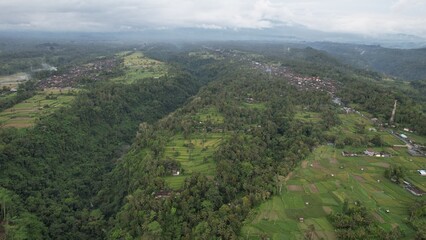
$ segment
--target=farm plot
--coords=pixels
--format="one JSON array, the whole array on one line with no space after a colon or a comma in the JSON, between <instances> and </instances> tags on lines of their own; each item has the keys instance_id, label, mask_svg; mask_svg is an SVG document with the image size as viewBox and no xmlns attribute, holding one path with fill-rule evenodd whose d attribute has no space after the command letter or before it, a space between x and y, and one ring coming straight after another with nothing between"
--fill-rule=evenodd
<instances>
[{"instance_id":1,"label":"farm plot","mask_svg":"<svg viewBox=\"0 0 426 240\"><path fill-rule=\"evenodd\" d=\"M193 134L186 139L181 135L174 136L166 147L164 157L167 158L175 159L181 163L181 174L178 176L171 176L164 178L172 189L179 189L182 185L186 177L197 172L209 176L213 176L216 170L216 166L213 160L213 153L226 136L220 133L207 133L203 134Z\"/></svg>"},{"instance_id":2,"label":"farm plot","mask_svg":"<svg viewBox=\"0 0 426 240\"><path fill-rule=\"evenodd\" d=\"M224 122L224 118L222 114L219 112L217 108L213 107L208 107L210 108L205 108L198 112L193 117L194 120L201 122L213 124L221 124Z\"/></svg>"},{"instance_id":3,"label":"farm plot","mask_svg":"<svg viewBox=\"0 0 426 240\"><path fill-rule=\"evenodd\" d=\"M4 87L15 88L17 87L17 85L26 81L30 78L29 77L26 73L17 73L12 75L6 76L0 76L0 88Z\"/></svg>"},{"instance_id":4,"label":"farm plot","mask_svg":"<svg viewBox=\"0 0 426 240\"><path fill-rule=\"evenodd\" d=\"M315 112L297 112L294 117L295 119L296 120L304 122L310 122L317 123L321 120L320 115L319 113Z\"/></svg>"},{"instance_id":5,"label":"farm plot","mask_svg":"<svg viewBox=\"0 0 426 240\"><path fill-rule=\"evenodd\" d=\"M366 148L347 147L343 149L337 149L332 146L320 146L293 171L283 187L281 194L275 196L255 209L246 220L241 235L247 239L259 239L266 236L272 239L303 239L306 230L313 226L315 230L314 239L336 239L333 227L327 217L332 212L342 211L343 201L347 200L352 204L356 201L360 201L368 210L377 221L380 227L388 231L398 225L405 234L405 239L411 239L414 233L413 229L407 225L405 220L408 216L407 207L415 200L421 198L413 195L403 188L384 177L384 171L391 165L402 166L406 171L406 179L425 191L426 182L415 170L425 168L426 158L418 157L414 158L407 153L405 148L389 147L371 148L375 151L382 151L390 153L392 157L377 157L371 156L345 157L340 153L344 151L361 152ZM355 123L364 123L367 129L371 124L357 114L339 116L344 124L331 131L338 131L345 136L356 136ZM377 132L382 136L386 143L395 142L392 135L386 132Z\"/></svg>"},{"instance_id":6,"label":"farm plot","mask_svg":"<svg viewBox=\"0 0 426 240\"><path fill-rule=\"evenodd\" d=\"M69 93L65 91L63 92L58 89L46 89L43 91L39 92L34 96L22 102L17 104L10 108L5 110L0 113L0 124L5 127L9 127L24 128L32 126L36 121L40 117L47 115L60 108L67 105L74 99L74 95Z\"/></svg>"},{"instance_id":7,"label":"farm plot","mask_svg":"<svg viewBox=\"0 0 426 240\"><path fill-rule=\"evenodd\" d=\"M138 80L148 78L158 78L165 75L167 72L167 66L162 62L144 56L142 52L134 52L132 53L126 53L120 54L125 57L123 57L124 66L125 74L122 76L112 79L112 81L126 83L131 83Z\"/></svg>"}]
</instances>

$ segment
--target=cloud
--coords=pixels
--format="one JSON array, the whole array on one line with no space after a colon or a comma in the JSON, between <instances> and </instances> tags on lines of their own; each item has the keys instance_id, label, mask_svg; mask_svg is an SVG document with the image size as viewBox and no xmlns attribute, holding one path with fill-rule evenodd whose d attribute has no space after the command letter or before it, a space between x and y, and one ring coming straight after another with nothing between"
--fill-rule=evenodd
<instances>
[{"instance_id":1,"label":"cloud","mask_svg":"<svg viewBox=\"0 0 426 240\"><path fill-rule=\"evenodd\" d=\"M400 32L425 35L426 17L426 0L400 0L396 1L384 0L360 0L356 1L344 0L119 0L105 0L101 1L89 0L1 0L0 5L0 29L63 31L136 31L143 29L152 28L194 27L215 29L228 28L234 29L241 28L269 28L281 24L301 24L316 30L364 33Z\"/></svg>"}]
</instances>

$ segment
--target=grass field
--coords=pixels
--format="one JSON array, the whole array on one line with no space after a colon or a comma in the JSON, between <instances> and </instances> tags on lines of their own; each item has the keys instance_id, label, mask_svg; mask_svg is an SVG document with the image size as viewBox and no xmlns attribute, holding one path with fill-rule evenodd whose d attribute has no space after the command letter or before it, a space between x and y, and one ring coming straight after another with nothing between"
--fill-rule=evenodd
<instances>
[{"instance_id":1,"label":"grass field","mask_svg":"<svg viewBox=\"0 0 426 240\"><path fill-rule=\"evenodd\" d=\"M400 132L408 136L410 140L412 140L416 142L417 144L421 145L426 146L426 138L425 136L421 136L414 133Z\"/></svg>"},{"instance_id":2,"label":"grass field","mask_svg":"<svg viewBox=\"0 0 426 240\"><path fill-rule=\"evenodd\" d=\"M264 103L247 103L245 102L241 105L245 108L260 110L266 110L267 107L266 106Z\"/></svg>"},{"instance_id":3,"label":"grass field","mask_svg":"<svg viewBox=\"0 0 426 240\"><path fill-rule=\"evenodd\" d=\"M15 92L7 92L0 94L0 101L6 101L11 99L15 97L18 94Z\"/></svg>"},{"instance_id":4,"label":"grass field","mask_svg":"<svg viewBox=\"0 0 426 240\"><path fill-rule=\"evenodd\" d=\"M29 77L26 73L16 73L16 74L5 76L0 76L0 88L4 86L12 88L16 88L18 84L26 81L30 78Z\"/></svg>"},{"instance_id":5,"label":"grass field","mask_svg":"<svg viewBox=\"0 0 426 240\"><path fill-rule=\"evenodd\" d=\"M129 54L129 52L125 52L118 56L123 56L124 64L125 68L125 72L124 76L122 76L112 79L112 81L120 82L125 83L131 83L137 80L148 78L158 78L165 75L167 72L167 68L165 64L159 61L151 59L145 56L144 56L142 52L134 52Z\"/></svg>"},{"instance_id":6,"label":"grass field","mask_svg":"<svg viewBox=\"0 0 426 240\"><path fill-rule=\"evenodd\" d=\"M189 137L191 138L186 139L181 135L174 136L166 147L164 157L175 159L180 162L183 172L180 176L171 176L164 178L172 189L179 189L182 185L186 177L196 172L204 174L208 176L214 176L216 167L212 157L214 152L225 136L221 133L206 133L204 134L194 134Z\"/></svg>"},{"instance_id":7,"label":"grass field","mask_svg":"<svg viewBox=\"0 0 426 240\"><path fill-rule=\"evenodd\" d=\"M0 112L0 125L7 127L11 127L24 128L32 126L39 117L46 115L54 111L59 108L67 105L73 100L74 96L72 95L67 95L65 90L63 94L57 89L47 89L44 91L38 92L36 95L22 102L17 104L10 108ZM53 96L50 100L45 98L49 95Z\"/></svg>"},{"instance_id":8,"label":"grass field","mask_svg":"<svg viewBox=\"0 0 426 240\"><path fill-rule=\"evenodd\" d=\"M201 110L194 115L193 118L194 120L202 122L209 122L212 124L221 124L224 122L224 118L222 114L217 109L213 107L208 107L210 108L205 108Z\"/></svg>"},{"instance_id":9,"label":"grass field","mask_svg":"<svg viewBox=\"0 0 426 240\"><path fill-rule=\"evenodd\" d=\"M188 54L191 58L192 57L203 59L208 59L223 60L223 57L206 51L202 51L198 52L191 52Z\"/></svg>"},{"instance_id":10,"label":"grass field","mask_svg":"<svg viewBox=\"0 0 426 240\"><path fill-rule=\"evenodd\" d=\"M299 112L295 114L294 118L299 121L308 122L318 123L321 120L320 115L319 113L313 112Z\"/></svg>"},{"instance_id":11,"label":"grass field","mask_svg":"<svg viewBox=\"0 0 426 240\"><path fill-rule=\"evenodd\" d=\"M320 146L294 170L286 182L281 194L272 198L255 209L247 219L242 229L242 237L249 239L259 239L263 233L273 239L303 239L303 233L311 223L315 226L315 239L335 239L334 229L327 217L332 212L341 211L343 200L347 199L351 202L358 200L367 207L382 228L388 230L397 225L406 233L406 239L412 239L414 232L404 221L407 216L407 207L416 199L425 197L416 197L398 185L393 183L384 177L384 170L392 164L400 166L406 169L407 179L422 189L426 188L426 179L421 177L416 170L425 166L426 158L413 158L408 155L405 148L378 148L374 150L383 150L393 154L391 158L363 157L343 157L341 153L342 149L337 149L332 146ZM354 123L363 121L357 114L342 116L342 124L340 131L344 134L353 134ZM388 135L389 139L393 136L386 132L380 132L381 136ZM360 152L366 148L352 149ZM305 221L300 222L301 216Z\"/></svg>"}]
</instances>

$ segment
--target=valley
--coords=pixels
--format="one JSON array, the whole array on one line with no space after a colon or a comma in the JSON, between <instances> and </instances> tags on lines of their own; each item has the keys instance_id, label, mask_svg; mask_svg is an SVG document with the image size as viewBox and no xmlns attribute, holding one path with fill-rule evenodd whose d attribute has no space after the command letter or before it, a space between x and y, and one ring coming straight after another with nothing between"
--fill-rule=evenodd
<instances>
[{"instance_id":1,"label":"valley","mask_svg":"<svg viewBox=\"0 0 426 240\"><path fill-rule=\"evenodd\" d=\"M411 156L409 150L415 146L422 153L425 142L425 104L420 93L408 84L401 85L377 73L349 67L323 52L308 47L286 44L247 42L210 42L184 45L150 44L121 46L96 47L89 53L73 58L73 64L57 64L59 70L35 74L13 92L5 88L0 97L0 156L2 165L0 195L2 209L1 235L11 239L33 236L37 239L409 239L424 237L424 212L425 196L413 195L426 192L426 179L418 170L425 169L426 156ZM399 102L394 121L389 122L395 99ZM59 49L75 49L74 45L51 45ZM55 59L56 51L47 55L46 59ZM24 60L16 68L25 67L28 63ZM12 62L19 63L19 55Z\"/></svg>"}]
</instances>

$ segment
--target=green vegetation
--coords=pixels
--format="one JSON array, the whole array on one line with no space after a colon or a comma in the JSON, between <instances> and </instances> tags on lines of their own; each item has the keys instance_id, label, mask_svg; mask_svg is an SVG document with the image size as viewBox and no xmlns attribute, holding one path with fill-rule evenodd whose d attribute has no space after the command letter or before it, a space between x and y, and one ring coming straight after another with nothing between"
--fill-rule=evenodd
<instances>
[{"instance_id":1,"label":"green vegetation","mask_svg":"<svg viewBox=\"0 0 426 240\"><path fill-rule=\"evenodd\" d=\"M224 118L222 114L218 112L217 108L211 107L210 108L206 108L199 111L197 113L194 117L193 119L196 121L201 122L201 125L203 122L207 122L211 124L223 124L224 122Z\"/></svg>"},{"instance_id":2,"label":"green vegetation","mask_svg":"<svg viewBox=\"0 0 426 240\"><path fill-rule=\"evenodd\" d=\"M15 105L8 109L3 110L0 114L0 122L3 126L8 127L12 127L23 128L31 126L39 119L44 116L45 116L62 107L67 106L71 103L74 98L76 94L75 90L66 90L50 89L46 89L42 92L37 92L36 95L22 102Z\"/></svg>"},{"instance_id":3,"label":"green vegetation","mask_svg":"<svg viewBox=\"0 0 426 240\"><path fill-rule=\"evenodd\" d=\"M189 135L186 140L182 135L175 135L165 147L164 156L165 158L176 159L180 164L180 168L178 169L182 175L180 176L171 176L166 178L166 182L174 189L179 189L183 184L186 176L189 176L193 173L201 173L207 176L214 177L216 166L213 160L213 153L224 139L224 135L220 133L203 133L205 134Z\"/></svg>"},{"instance_id":4,"label":"green vegetation","mask_svg":"<svg viewBox=\"0 0 426 240\"><path fill-rule=\"evenodd\" d=\"M226 239L238 238L241 225L251 207L270 197L278 191L275 179L284 177L294 165L305 156L318 140L320 129L310 123L305 123L293 120L293 106L303 101L309 93L298 91L278 79L265 80L268 76L244 67L238 71L223 71L219 78L204 88L188 103L182 108L153 125L142 124L139 129L138 137L133 147L113 171L111 184L118 184L128 192L115 192L107 186L104 191L109 192L109 196L127 196L114 216L114 226L109 233L110 239L150 237L207 239L213 236ZM312 100L311 108L321 109L320 103L325 99L331 100L325 94L317 94ZM248 94L257 101L262 102L262 107L244 107ZM101 207L107 216L116 205L105 204ZM172 169L181 169L181 176L172 176ZM147 231L140 232L140 226ZM228 69L236 69L231 64Z\"/></svg>"},{"instance_id":5,"label":"green vegetation","mask_svg":"<svg viewBox=\"0 0 426 240\"><path fill-rule=\"evenodd\" d=\"M339 220L329 220L330 213L340 213L345 201L354 206L355 201L359 202L369 214L367 218L373 221L378 227L369 236L382 236L382 231L389 231L398 226L405 235L405 239L411 239L415 234L413 230L405 220L408 215L408 207L417 198L400 186L385 178L384 172L394 163L407 171L407 179L417 179L412 183L422 189L426 188L426 184L416 171L416 169L422 168L425 158L413 158L409 156L404 148L392 148L388 147L372 148L376 151L384 151L392 154L391 158L381 158L364 156L352 157L343 157L341 151L363 152L367 146L363 147L346 146L342 149L337 149L331 146L320 146L307 158L301 164L286 180L281 194L262 204L252 212L242 231L242 236L257 239L261 236L268 236L274 239L301 239L307 234L311 224L314 228L312 239L330 239L339 238L346 239L341 231L335 234L333 224ZM369 125L367 121L358 114L341 114L342 124L333 128L330 132L337 132L347 137L356 137L356 124L362 124ZM386 132L378 132L382 136L386 136L390 139L395 137ZM366 238L364 237L359 236L354 238ZM303 217L303 222L299 219Z\"/></svg>"},{"instance_id":6,"label":"green vegetation","mask_svg":"<svg viewBox=\"0 0 426 240\"><path fill-rule=\"evenodd\" d=\"M152 123L174 110L196 92L203 82L208 82L209 78L196 79L180 68L174 68L173 77L162 77L153 82L136 81L132 84L119 84L108 82L101 82L89 85L86 91L81 91L69 105L41 118L32 128L18 131L14 128L0 128L1 187L6 190L0 192L1 226L5 231L6 237L24 239L34 238L43 239L95 239L104 238L107 219L99 207L111 204L110 198L102 198L103 194L99 191L106 186L111 178L107 175L115 165L120 157L128 148L140 122ZM111 189L125 191L117 181ZM57 92L50 96L44 96L43 102L48 98L56 98ZM154 223L151 227L155 229Z\"/></svg>"},{"instance_id":7,"label":"green vegetation","mask_svg":"<svg viewBox=\"0 0 426 240\"><path fill-rule=\"evenodd\" d=\"M321 121L321 118L319 113L313 112L297 112L295 115L295 119L300 120L298 121L310 122L317 123Z\"/></svg>"},{"instance_id":8,"label":"green vegetation","mask_svg":"<svg viewBox=\"0 0 426 240\"><path fill-rule=\"evenodd\" d=\"M6 76L0 76L0 88L6 87L11 88L16 88L20 83L24 82L29 79L29 76L25 73L17 73L12 75Z\"/></svg>"},{"instance_id":9,"label":"green vegetation","mask_svg":"<svg viewBox=\"0 0 426 240\"><path fill-rule=\"evenodd\" d=\"M425 191L426 183L416 170L424 167L425 157L410 157L402 141L393 136L386 126L394 99L398 100L401 109L397 112L395 131L406 127L415 130L416 141L422 141L424 133L424 103L407 94L411 85L404 89L392 89L390 81L382 81L379 74L353 69L314 49L274 43L227 42L198 44L150 44L143 47L143 52L120 49L102 51L97 46L79 59L72 53L63 61L81 62L101 53L123 59L112 64L114 71L88 73L82 78L83 87L72 96L56 91L39 92L37 88L37 77L20 85L16 94L3 88L0 97L0 114L4 126L11 126L24 117L31 128L0 127L0 238L15 239L319 239L401 239L424 238L425 228L424 197L416 197L401 186L406 181ZM56 59L77 46L49 44L39 46L47 51L46 60ZM29 52L17 54L5 71L26 67L40 56L40 51L36 51L26 60L22 60ZM345 105L357 110L347 112L331 101L337 95ZM70 65L62 63L62 70ZM0 63L5 60L1 52Z\"/></svg>"},{"instance_id":10,"label":"green vegetation","mask_svg":"<svg viewBox=\"0 0 426 240\"><path fill-rule=\"evenodd\" d=\"M112 79L112 81L122 83L132 83L138 80L143 79L150 78L157 79L163 76L167 73L167 67L164 63L147 57L141 52L124 52L118 55L123 57L124 75Z\"/></svg>"},{"instance_id":11,"label":"green vegetation","mask_svg":"<svg viewBox=\"0 0 426 240\"><path fill-rule=\"evenodd\" d=\"M224 58L213 53L208 51L199 51L195 52L189 52L188 56L189 55L191 57L203 59L209 59L220 60L224 60Z\"/></svg>"},{"instance_id":12,"label":"green vegetation","mask_svg":"<svg viewBox=\"0 0 426 240\"><path fill-rule=\"evenodd\" d=\"M425 49L404 49L384 48L378 45L353 45L349 44L327 43L315 43L314 45L316 48L324 50L343 62L350 64L358 68L369 69L406 80L410 81L413 80L422 80L426 79L426 70L421 67L421 63L425 61Z\"/></svg>"}]
</instances>

